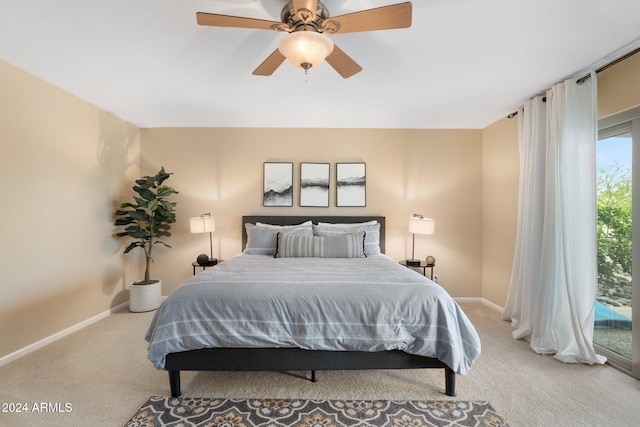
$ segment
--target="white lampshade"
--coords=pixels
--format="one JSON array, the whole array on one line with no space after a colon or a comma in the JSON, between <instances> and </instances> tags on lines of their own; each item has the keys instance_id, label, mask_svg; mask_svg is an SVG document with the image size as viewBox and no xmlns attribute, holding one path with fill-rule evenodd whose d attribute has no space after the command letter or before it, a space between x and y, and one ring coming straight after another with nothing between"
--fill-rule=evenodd
<instances>
[{"instance_id":1,"label":"white lampshade","mask_svg":"<svg viewBox=\"0 0 640 427\"><path fill-rule=\"evenodd\" d=\"M326 36L320 33L313 31L297 31L285 35L280 41L278 47L279 51L295 66L307 70L319 66L333 50L333 42Z\"/></svg>"},{"instance_id":2,"label":"white lampshade","mask_svg":"<svg viewBox=\"0 0 640 427\"><path fill-rule=\"evenodd\" d=\"M415 216L410 218L409 227L409 232L415 234L434 234L435 228L435 220L428 218L424 218L419 216Z\"/></svg>"},{"instance_id":3,"label":"white lampshade","mask_svg":"<svg viewBox=\"0 0 640 427\"><path fill-rule=\"evenodd\" d=\"M215 221L214 217L208 216L202 216L198 217L190 218L190 233L198 233L215 232Z\"/></svg>"}]
</instances>

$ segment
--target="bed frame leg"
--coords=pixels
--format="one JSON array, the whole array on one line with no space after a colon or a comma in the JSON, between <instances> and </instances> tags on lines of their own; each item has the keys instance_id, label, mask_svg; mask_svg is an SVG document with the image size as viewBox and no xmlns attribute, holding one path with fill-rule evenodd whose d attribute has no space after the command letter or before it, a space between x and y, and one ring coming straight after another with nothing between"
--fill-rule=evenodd
<instances>
[{"instance_id":1,"label":"bed frame leg","mask_svg":"<svg viewBox=\"0 0 640 427\"><path fill-rule=\"evenodd\" d=\"M311 372L311 382L316 382L316 372L317 371L313 370Z\"/></svg>"},{"instance_id":2,"label":"bed frame leg","mask_svg":"<svg viewBox=\"0 0 640 427\"><path fill-rule=\"evenodd\" d=\"M456 376L454 371L450 367L445 367L445 390L447 396L456 397Z\"/></svg>"},{"instance_id":3,"label":"bed frame leg","mask_svg":"<svg viewBox=\"0 0 640 427\"><path fill-rule=\"evenodd\" d=\"M168 370L170 385L171 393L171 397L178 397L181 395L180 372L179 370Z\"/></svg>"}]
</instances>

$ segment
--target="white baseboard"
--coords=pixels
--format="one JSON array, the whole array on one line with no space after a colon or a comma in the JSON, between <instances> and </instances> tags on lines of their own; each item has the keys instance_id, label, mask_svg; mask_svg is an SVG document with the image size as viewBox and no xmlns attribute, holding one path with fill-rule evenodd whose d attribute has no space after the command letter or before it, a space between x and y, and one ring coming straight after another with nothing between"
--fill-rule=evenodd
<instances>
[{"instance_id":1,"label":"white baseboard","mask_svg":"<svg viewBox=\"0 0 640 427\"><path fill-rule=\"evenodd\" d=\"M0 367L28 354L45 346L64 337L82 329L128 306L128 301L117 306L96 315L79 323L67 328L16 351L0 358Z\"/></svg>"},{"instance_id":2,"label":"white baseboard","mask_svg":"<svg viewBox=\"0 0 640 427\"><path fill-rule=\"evenodd\" d=\"M502 314L504 311L504 307L502 307L494 303L483 298L482 299L482 303L495 310Z\"/></svg>"},{"instance_id":3,"label":"white baseboard","mask_svg":"<svg viewBox=\"0 0 640 427\"><path fill-rule=\"evenodd\" d=\"M491 308L500 313L504 312L504 308L492 302L480 297L461 297L457 298L454 298L457 302L461 303L470 302L479 302Z\"/></svg>"}]
</instances>

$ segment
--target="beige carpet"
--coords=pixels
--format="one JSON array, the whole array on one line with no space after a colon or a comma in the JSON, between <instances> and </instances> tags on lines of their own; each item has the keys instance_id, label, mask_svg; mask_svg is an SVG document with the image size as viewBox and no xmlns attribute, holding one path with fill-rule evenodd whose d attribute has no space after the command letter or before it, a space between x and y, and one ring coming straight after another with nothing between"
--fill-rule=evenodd
<instances>
[{"instance_id":1,"label":"beige carpet","mask_svg":"<svg viewBox=\"0 0 640 427\"><path fill-rule=\"evenodd\" d=\"M151 396L169 396L169 386L166 371L156 371L146 357L146 344L143 337L153 313L135 314L121 311L72 335L0 368L0 404L18 403L27 405L28 412L16 413L0 412L0 426L123 426ZM526 342L512 340L510 323L501 321L499 313L478 303L461 305L476 327L482 340L483 352L467 376L458 376L456 400L486 401L513 426L635 426L640 418L640 382L608 366L566 365L551 358L533 353ZM443 373L431 370L377 371L318 372L316 384L302 378L308 373L222 373L186 372L182 374L182 390L185 397L334 399L445 400ZM34 412L34 406L45 411Z\"/></svg>"}]
</instances>

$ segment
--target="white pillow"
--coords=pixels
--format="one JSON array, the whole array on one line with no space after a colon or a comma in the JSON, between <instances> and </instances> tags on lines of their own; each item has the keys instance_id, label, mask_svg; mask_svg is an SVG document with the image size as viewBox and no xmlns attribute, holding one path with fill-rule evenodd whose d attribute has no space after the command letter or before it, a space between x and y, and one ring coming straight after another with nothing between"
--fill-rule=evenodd
<instances>
[{"instance_id":1,"label":"white pillow","mask_svg":"<svg viewBox=\"0 0 640 427\"><path fill-rule=\"evenodd\" d=\"M277 234L280 232L290 234L313 236L313 230L311 225L305 226L294 226L280 227L274 226L268 227L258 226L246 222L245 226L247 237L246 247L243 253L250 255L275 255L277 246Z\"/></svg>"},{"instance_id":2,"label":"white pillow","mask_svg":"<svg viewBox=\"0 0 640 427\"><path fill-rule=\"evenodd\" d=\"M375 220L362 223L346 224L339 224L319 223L314 226L314 234L322 237L326 237L352 233L360 231L364 231L366 234L364 240L364 247L365 255L375 255L381 253L379 242L380 240L380 224Z\"/></svg>"},{"instance_id":3,"label":"white pillow","mask_svg":"<svg viewBox=\"0 0 640 427\"><path fill-rule=\"evenodd\" d=\"M334 226L335 227L356 227L372 225L378 224L377 220L371 220L369 221L357 223L330 223L318 222L318 225L326 226L330 227Z\"/></svg>"},{"instance_id":4,"label":"white pillow","mask_svg":"<svg viewBox=\"0 0 640 427\"><path fill-rule=\"evenodd\" d=\"M266 228L289 229L299 227L312 227L312 221L309 220L297 225L276 225L259 222L256 222L255 226L258 226Z\"/></svg>"}]
</instances>

